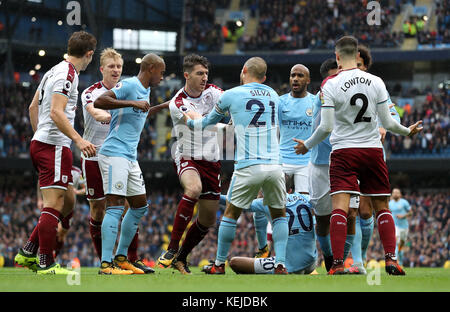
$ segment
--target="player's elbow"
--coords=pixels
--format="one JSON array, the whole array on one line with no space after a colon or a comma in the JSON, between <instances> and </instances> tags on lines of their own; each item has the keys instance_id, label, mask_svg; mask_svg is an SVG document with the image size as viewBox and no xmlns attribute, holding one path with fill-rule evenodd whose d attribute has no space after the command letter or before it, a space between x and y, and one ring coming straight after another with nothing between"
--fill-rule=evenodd
<instances>
[{"instance_id":1,"label":"player's elbow","mask_svg":"<svg viewBox=\"0 0 450 312\"><path fill-rule=\"evenodd\" d=\"M105 108L105 104L107 101L107 97L103 95L99 97L94 101L94 108L103 109Z\"/></svg>"},{"instance_id":2,"label":"player's elbow","mask_svg":"<svg viewBox=\"0 0 450 312\"><path fill-rule=\"evenodd\" d=\"M50 117L55 123L59 118L58 119L59 114L59 110L52 107L50 111Z\"/></svg>"}]
</instances>

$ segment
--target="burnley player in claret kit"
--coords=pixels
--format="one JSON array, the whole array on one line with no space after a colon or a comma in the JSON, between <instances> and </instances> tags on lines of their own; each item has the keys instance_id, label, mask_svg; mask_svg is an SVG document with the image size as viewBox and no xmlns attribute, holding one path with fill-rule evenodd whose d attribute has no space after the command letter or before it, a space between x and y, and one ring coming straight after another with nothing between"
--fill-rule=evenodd
<instances>
[{"instance_id":1,"label":"burnley player in claret kit","mask_svg":"<svg viewBox=\"0 0 450 312\"><path fill-rule=\"evenodd\" d=\"M184 191L183 197L179 203L176 213L168 249L157 261L163 267L173 266L183 274L191 274L187 264L187 257L194 247L198 245L208 232L210 227L216 225L216 215L219 208L219 202L221 190L220 185L220 176L221 164L219 160L219 149L216 132L207 130L197 135L185 126L183 113L206 115L213 109L224 90L212 84L208 84L209 64L207 58L194 54L184 57L183 68L186 84L172 99L169 106L177 142L174 160L178 176ZM198 216L189 229L180 249L179 242L193 215L194 207L198 201Z\"/></svg>"},{"instance_id":2,"label":"burnley player in claret kit","mask_svg":"<svg viewBox=\"0 0 450 312\"><path fill-rule=\"evenodd\" d=\"M333 257L333 265L328 274L345 274L343 261L344 257L344 247L347 229L347 216L351 194L361 195L370 197L376 216L379 234L385 253L386 264L385 269L388 274L395 275L405 275L403 269L398 265L395 254L395 226L393 218L388 206L390 187L387 167L383 157L383 153L377 121L379 117L381 122L388 131L407 136L414 135L422 130L421 121L407 128L395 121L390 114L388 104L388 94L383 81L378 77L358 69L356 61L358 42L353 36L345 36L337 41L335 50L337 62L341 69L338 73L325 79L321 87L322 106L321 115L321 123L310 138L306 141L298 140L298 144L295 148L297 152L303 154L327 137L331 133L330 142L332 146L332 152L330 156L330 180L333 210L330 220L330 234Z\"/></svg>"},{"instance_id":3,"label":"burnley player in claret kit","mask_svg":"<svg viewBox=\"0 0 450 312\"><path fill-rule=\"evenodd\" d=\"M44 76L29 107L30 119L34 134L30 147L30 153L33 164L39 174L39 186L41 190L44 204L39 221L24 247L20 249L15 258L15 262L23 266L34 268L38 274L67 274L71 272L61 267L54 260L54 253L58 224L62 216L65 195L68 186L72 181L72 154L70 147L72 140L86 157L90 157L96 154L95 146L80 136L73 127L78 96L78 75L80 71L84 71L92 60L97 42L94 36L83 31L73 33L68 42L68 58L51 68ZM37 252L39 248L40 254L37 262Z\"/></svg>"}]
</instances>

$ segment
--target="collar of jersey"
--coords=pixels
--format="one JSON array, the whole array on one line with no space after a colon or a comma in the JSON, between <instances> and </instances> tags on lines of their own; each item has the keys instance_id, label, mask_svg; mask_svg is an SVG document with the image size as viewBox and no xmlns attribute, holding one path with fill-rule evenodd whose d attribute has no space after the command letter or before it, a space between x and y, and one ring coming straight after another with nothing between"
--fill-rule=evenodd
<instances>
[{"instance_id":1,"label":"collar of jersey","mask_svg":"<svg viewBox=\"0 0 450 312\"><path fill-rule=\"evenodd\" d=\"M66 62L70 64L73 68L78 75L79 73L74 65L70 62L66 60L63 60Z\"/></svg>"},{"instance_id":2,"label":"collar of jersey","mask_svg":"<svg viewBox=\"0 0 450 312\"><path fill-rule=\"evenodd\" d=\"M193 99L200 98L202 96L203 92L202 93L201 92L199 96L195 97L189 95L186 90L184 86L183 88L183 93L188 97Z\"/></svg>"}]
</instances>

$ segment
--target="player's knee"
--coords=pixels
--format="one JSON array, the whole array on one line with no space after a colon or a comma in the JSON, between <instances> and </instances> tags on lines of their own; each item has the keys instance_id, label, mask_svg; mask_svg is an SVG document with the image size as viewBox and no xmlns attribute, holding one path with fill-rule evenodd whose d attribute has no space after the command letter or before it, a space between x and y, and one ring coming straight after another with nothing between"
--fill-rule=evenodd
<instances>
[{"instance_id":1,"label":"player's knee","mask_svg":"<svg viewBox=\"0 0 450 312\"><path fill-rule=\"evenodd\" d=\"M193 183L189 185L186 185L184 192L185 194L191 198L196 198L197 200L200 196L202 191L202 186L201 184Z\"/></svg>"},{"instance_id":2,"label":"player's knee","mask_svg":"<svg viewBox=\"0 0 450 312\"><path fill-rule=\"evenodd\" d=\"M103 219L105 212L105 201L103 200L99 200L101 201L91 201L91 217L95 220L99 221Z\"/></svg>"}]
</instances>

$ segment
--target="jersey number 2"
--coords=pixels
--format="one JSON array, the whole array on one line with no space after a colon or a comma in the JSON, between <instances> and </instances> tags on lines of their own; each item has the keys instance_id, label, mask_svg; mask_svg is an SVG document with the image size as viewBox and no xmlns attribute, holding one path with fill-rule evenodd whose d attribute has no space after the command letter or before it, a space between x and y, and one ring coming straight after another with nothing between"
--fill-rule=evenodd
<instances>
[{"instance_id":1,"label":"jersey number 2","mask_svg":"<svg viewBox=\"0 0 450 312\"><path fill-rule=\"evenodd\" d=\"M368 101L367 96L361 93L356 93L358 94L353 95L350 101L350 105L356 105L356 102L358 99L362 100L363 105L362 106L354 121L354 123L363 122L369 122L371 121L371 117L363 117L363 116L367 109L368 105Z\"/></svg>"}]
</instances>

